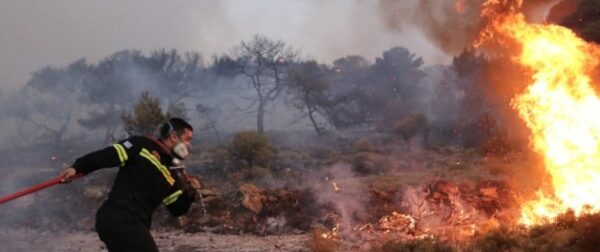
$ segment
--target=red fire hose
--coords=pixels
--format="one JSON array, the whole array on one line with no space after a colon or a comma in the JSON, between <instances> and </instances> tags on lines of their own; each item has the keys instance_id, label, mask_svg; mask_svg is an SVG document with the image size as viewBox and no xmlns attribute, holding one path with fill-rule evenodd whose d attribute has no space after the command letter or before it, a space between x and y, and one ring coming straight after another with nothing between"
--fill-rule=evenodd
<instances>
[{"instance_id":1,"label":"red fire hose","mask_svg":"<svg viewBox=\"0 0 600 252\"><path fill-rule=\"evenodd\" d=\"M6 196L1 198L0 199L0 204L3 204L7 202L20 197L46 188L60 183L61 179L60 177L57 177L52 179L33 186ZM82 177L82 174L78 174L71 178L76 179Z\"/></svg>"}]
</instances>

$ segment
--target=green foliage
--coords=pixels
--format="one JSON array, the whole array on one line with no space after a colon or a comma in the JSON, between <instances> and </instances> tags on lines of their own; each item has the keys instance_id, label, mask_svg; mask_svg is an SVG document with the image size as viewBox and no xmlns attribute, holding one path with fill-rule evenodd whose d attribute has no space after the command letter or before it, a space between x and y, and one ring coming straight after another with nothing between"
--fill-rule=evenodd
<instances>
[{"instance_id":1,"label":"green foliage","mask_svg":"<svg viewBox=\"0 0 600 252\"><path fill-rule=\"evenodd\" d=\"M422 59L405 48L401 47L394 47L382 53L381 57L376 58L371 70L375 76L377 89L376 97L399 101L405 101L416 98L416 93L417 87L421 79L425 75L421 68L424 63ZM387 94L382 97L381 94ZM393 96L388 96L390 94Z\"/></svg>"},{"instance_id":2,"label":"green foliage","mask_svg":"<svg viewBox=\"0 0 600 252\"><path fill-rule=\"evenodd\" d=\"M135 104L132 112L125 112L120 116L125 130L130 135L152 135L156 133L159 126L167 119L167 115L163 114L158 98L150 96L148 92L144 92L137 103Z\"/></svg>"},{"instance_id":3,"label":"green foliage","mask_svg":"<svg viewBox=\"0 0 600 252\"><path fill-rule=\"evenodd\" d=\"M273 153L273 149L269 140L264 134L254 131L245 131L235 135L229 148L229 154L234 162L239 168L246 169L256 166L265 167L269 168L271 158Z\"/></svg>"}]
</instances>

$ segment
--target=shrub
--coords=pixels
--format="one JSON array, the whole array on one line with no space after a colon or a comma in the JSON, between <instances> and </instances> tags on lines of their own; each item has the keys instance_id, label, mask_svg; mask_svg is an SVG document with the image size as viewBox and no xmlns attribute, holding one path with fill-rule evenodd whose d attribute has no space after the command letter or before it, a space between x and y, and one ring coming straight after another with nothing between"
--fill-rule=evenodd
<instances>
[{"instance_id":1,"label":"shrub","mask_svg":"<svg viewBox=\"0 0 600 252\"><path fill-rule=\"evenodd\" d=\"M505 227L501 227L473 240L468 249L468 251L513 251L518 250L523 247L524 243L521 233L509 229Z\"/></svg>"},{"instance_id":2,"label":"shrub","mask_svg":"<svg viewBox=\"0 0 600 252\"><path fill-rule=\"evenodd\" d=\"M246 169L257 166L268 168L270 167L270 163L274 150L271 145L269 139L264 134L253 131L245 131L235 135L229 148L229 155L236 166L241 169Z\"/></svg>"},{"instance_id":3,"label":"shrub","mask_svg":"<svg viewBox=\"0 0 600 252\"><path fill-rule=\"evenodd\" d=\"M325 160L336 154L336 152L331 148L320 146L314 146L309 149L309 157L312 159L321 160Z\"/></svg>"},{"instance_id":4,"label":"shrub","mask_svg":"<svg viewBox=\"0 0 600 252\"><path fill-rule=\"evenodd\" d=\"M386 158L382 155L374 153L366 152L360 152L353 156L351 160L352 167L354 172L361 174L378 174L386 170L390 165Z\"/></svg>"},{"instance_id":5,"label":"shrub","mask_svg":"<svg viewBox=\"0 0 600 252\"><path fill-rule=\"evenodd\" d=\"M410 114L405 116L394 122L393 127L393 133L402 138L405 143L407 148L409 148L411 139L420 134L424 135L423 136L423 143L427 146L427 134L428 122L426 116L423 114L420 113L416 114Z\"/></svg>"},{"instance_id":6,"label":"shrub","mask_svg":"<svg viewBox=\"0 0 600 252\"><path fill-rule=\"evenodd\" d=\"M246 175L248 179L256 179L268 177L272 176L271 170L268 169L260 166L253 166L247 171Z\"/></svg>"},{"instance_id":7,"label":"shrub","mask_svg":"<svg viewBox=\"0 0 600 252\"><path fill-rule=\"evenodd\" d=\"M590 215L585 215L580 217L578 222L575 223L575 230L577 231L578 237L576 238L577 242L577 248L582 251L588 251L597 250L600 246L600 239L597 238L600 237L600 214L592 214Z\"/></svg>"},{"instance_id":8,"label":"shrub","mask_svg":"<svg viewBox=\"0 0 600 252\"><path fill-rule=\"evenodd\" d=\"M369 142L369 140L361 138L362 139L359 139L353 143L353 148L358 152L371 152L375 150L374 146Z\"/></svg>"}]
</instances>

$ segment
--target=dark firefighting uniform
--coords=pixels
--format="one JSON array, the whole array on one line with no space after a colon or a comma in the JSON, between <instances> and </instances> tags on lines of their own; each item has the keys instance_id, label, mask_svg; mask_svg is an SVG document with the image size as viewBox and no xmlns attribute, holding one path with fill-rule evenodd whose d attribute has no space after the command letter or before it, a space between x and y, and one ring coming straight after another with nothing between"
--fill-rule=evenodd
<instances>
[{"instance_id":1,"label":"dark firefighting uniform","mask_svg":"<svg viewBox=\"0 0 600 252\"><path fill-rule=\"evenodd\" d=\"M118 166L120 167L111 190L107 199L99 209L97 213L95 226L100 238L106 245L109 251L159 251L149 231L152 213L162 202L173 215L178 216L186 214L196 194L180 177L176 172L169 169L172 159L169 151L156 140L150 138L136 136L125 140L104 149L87 154L77 159L72 167L79 173L86 174L101 168Z\"/></svg>"}]
</instances>

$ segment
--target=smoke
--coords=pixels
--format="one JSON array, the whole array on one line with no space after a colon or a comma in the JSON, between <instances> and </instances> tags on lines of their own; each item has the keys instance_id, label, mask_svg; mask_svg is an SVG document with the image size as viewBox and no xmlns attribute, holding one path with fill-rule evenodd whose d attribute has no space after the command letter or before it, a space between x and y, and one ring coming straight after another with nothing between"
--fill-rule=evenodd
<instances>
[{"instance_id":1,"label":"smoke","mask_svg":"<svg viewBox=\"0 0 600 252\"><path fill-rule=\"evenodd\" d=\"M416 27L425 34L427 38L444 51L451 54L457 53L471 43L476 36L480 25L477 21L477 12L468 6L462 14L458 14L453 1L440 1L418 0L401 1L385 0L381 0L379 8L381 15L390 30L400 32L404 30Z\"/></svg>"},{"instance_id":2,"label":"smoke","mask_svg":"<svg viewBox=\"0 0 600 252\"><path fill-rule=\"evenodd\" d=\"M23 84L28 72L45 64L59 65L78 57L87 57L94 61L123 48L136 48L147 51L166 46L195 50L207 55L225 52L234 45L256 33L261 33L271 38L282 40L301 50L303 54L321 61L330 61L341 56L357 54L372 58L393 46L405 46L429 65L449 62L451 57L470 47L485 22L480 17L480 0L437 1L433 0L406 0L354 1L338 0L325 2L317 1L290 2L274 1L253 2L225 1L208 1L198 3L191 8L176 6L165 11L161 6L139 8L117 8L111 4L94 9L111 15L93 14L91 18L78 16L84 21L82 27L67 18L54 24L65 29L54 28L44 34L38 31L49 27L38 24L49 14L43 7L36 8L30 18L41 17L27 30L22 30L29 36L4 36L4 32L21 30L15 27L0 28L0 52L7 52L4 64L12 67L0 68L0 76L11 76L8 84L2 83L0 101L3 105L0 135L4 141L1 170L5 181L0 189L3 195L53 176L76 157L101 146L97 141L87 139L89 132L82 129L76 122L96 109L70 96L67 101L60 96L25 99L5 89ZM217 121L217 129L223 133L255 128L256 120L252 110L239 110L253 104L246 98L252 91L244 77L220 77L206 72L206 78L214 87L201 95L184 100L187 113L194 125L206 122L195 109L198 103L214 109L213 119ZM422 69L425 76L419 82L419 89L416 93L416 110L425 113L431 122L438 125L458 123L462 112L460 108L466 93L473 90L458 87L461 81L455 70L445 65L438 65ZM365 185L356 180L350 166L338 164L328 168L328 175L320 174L314 189L321 203L332 204L342 215L342 225L349 228L366 213L368 198ZM17 121L5 120L7 114L25 114L20 104L39 105L46 98L54 103L45 106L56 109L63 102L75 103L66 139L71 140L58 144L54 142L25 147L20 145L29 138L39 140L40 136L30 132L37 128L25 127ZM120 89L127 100L120 108L127 108L138 99L141 92L148 91L166 104L170 98L162 95L162 84L148 70L134 62L122 61L117 68L123 85ZM488 91L500 96L499 101L504 105L516 91L513 86L503 84L519 78L517 71L503 60L492 66L497 74L486 77L490 84ZM308 130L307 124L292 123L296 117L295 110L286 107L283 100L278 100L268 109L269 113L265 119L267 130ZM523 9L529 19L541 23L557 0L535 0L524 2ZM29 200L19 202L17 209L32 209L33 213L41 213L49 206ZM160 20L159 27L147 26L134 20L141 16ZM47 11L66 15L65 11L78 13L78 4L69 8L54 6ZM68 34L79 34L72 44L64 40ZM183 19L163 16L165 12L180 13ZM126 26L112 34L115 26L113 19ZM214 134L209 128L198 139L205 139ZM56 117L50 116L49 127L57 127ZM23 49L6 46L26 42ZM130 15L116 15L113 9L124 11ZM20 216L32 216L31 212L22 211ZM28 51L27 43L39 50ZM333 188L333 181L341 188L338 192ZM19 6L22 12L31 9L26 6ZM136 36L136 31L145 31L143 36ZM86 37L98 38L92 44ZM0 17L14 18L18 13ZM43 173L39 173L38 167L46 167ZM3 8L1 15L12 8ZM41 39L43 34L52 36ZM32 173L40 175L30 178ZM58 216L49 212L47 216ZM60 204L56 199L51 203Z\"/></svg>"},{"instance_id":3,"label":"smoke","mask_svg":"<svg viewBox=\"0 0 600 252\"><path fill-rule=\"evenodd\" d=\"M356 178L356 174L352 171L352 167L346 164L339 163L328 167L312 181L320 181L312 185L314 194L317 198L318 203L333 206L334 210L339 214L339 224L345 236L350 237L356 234L351 231L358 223L364 223L367 215L368 217L367 209L369 201L368 189L366 185Z\"/></svg>"},{"instance_id":4,"label":"smoke","mask_svg":"<svg viewBox=\"0 0 600 252\"><path fill-rule=\"evenodd\" d=\"M419 110L426 114L428 119L431 124L438 125L454 123L459 118L461 102L464 97L464 92L456 86L457 78L456 74L450 67L441 65L429 67L424 69L426 75L419 84L418 98L419 96L418 104Z\"/></svg>"},{"instance_id":5,"label":"smoke","mask_svg":"<svg viewBox=\"0 0 600 252\"><path fill-rule=\"evenodd\" d=\"M481 17L481 6L485 0L461 0L447 1L425 0L409 0L405 1L387 0L380 0L379 12L386 25L391 31L400 32L416 28L424 34L428 40L447 53L451 55L456 55L466 48L471 48L475 40L479 35L481 29L485 26L487 21ZM561 0L529 0L523 2L522 11L530 22L541 22L545 20L552 6L553 6ZM507 0L507 5L520 0Z\"/></svg>"},{"instance_id":6,"label":"smoke","mask_svg":"<svg viewBox=\"0 0 600 252\"><path fill-rule=\"evenodd\" d=\"M416 29L423 33L426 38L448 55L454 55L453 69L441 70L428 70L427 75L421 82L423 91L420 97L423 102L421 108L436 127L461 124L463 128L477 121L483 113L490 114L497 118L499 123L505 127L510 127L509 134L520 141L529 133L510 105L510 100L525 87L526 81L523 70L514 65L511 59L514 48L501 47L494 45L474 46L482 31L491 20L482 16L482 4L490 1L478 0L456 0L452 1L414 0L403 1L381 0L379 9L380 17L392 32L402 32L408 29ZM494 11L499 13L518 12L522 13L528 22L535 23L560 22L577 8L579 1L542 0L522 1L518 0L496 1ZM462 58L466 51L480 56L477 64L466 63ZM462 69L457 69L457 64L465 64ZM477 104L478 108L464 110Z\"/></svg>"},{"instance_id":7,"label":"smoke","mask_svg":"<svg viewBox=\"0 0 600 252\"><path fill-rule=\"evenodd\" d=\"M176 48L181 51L199 51L208 57L225 52L233 46L257 33L289 42L308 56L323 62L328 62L348 54L359 54L370 58L393 46L404 46L422 56L429 65L447 62L449 57L434 46L416 30L406 29L400 32L390 32L378 16L378 3L374 1L346 0L315 1L279 1L275 0L241 1L226 0L220 1L165 2L161 1L136 1L126 4L113 0L100 2L62 0L52 3L40 3L17 1L6 3L0 9L0 54L4 55L0 61L0 87L18 88L24 85L32 72L45 65L64 65L82 56L93 62L113 52L126 49L136 49L147 52L161 48Z\"/></svg>"}]
</instances>

